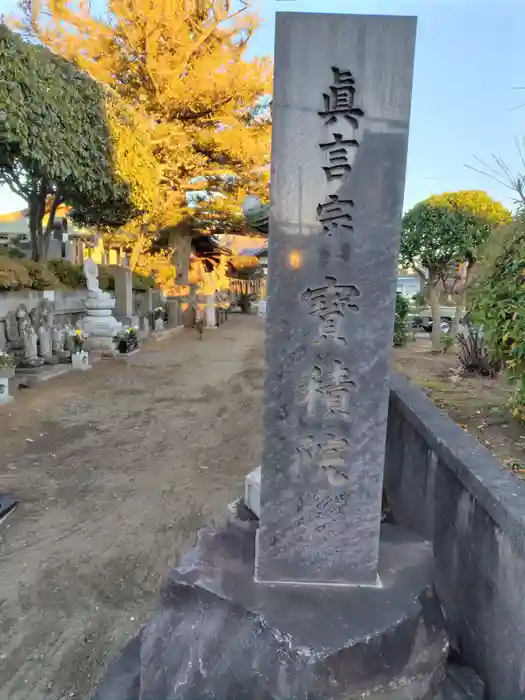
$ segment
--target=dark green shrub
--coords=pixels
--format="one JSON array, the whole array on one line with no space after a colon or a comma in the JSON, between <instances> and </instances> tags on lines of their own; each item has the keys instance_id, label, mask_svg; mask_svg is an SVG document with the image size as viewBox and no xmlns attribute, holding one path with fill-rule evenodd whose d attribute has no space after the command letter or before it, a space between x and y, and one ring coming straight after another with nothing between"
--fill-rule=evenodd
<instances>
[{"instance_id":1,"label":"dark green shrub","mask_svg":"<svg viewBox=\"0 0 525 700\"><path fill-rule=\"evenodd\" d=\"M17 260L21 260L25 258L26 257L23 251L16 247L10 246L9 248L8 246L6 253L9 258Z\"/></svg>"},{"instance_id":2,"label":"dark green shrub","mask_svg":"<svg viewBox=\"0 0 525 700\"><path fill-rule=\"evenodd\" d=\"M28 273L31 280L31 284L30 287L35 290L58 289L62 288L60 281L48 267L40 263L28 260L21 263Z\"/></svg>"},{"instance_id":3,"label":"dark green shrub","mask_svg":"<svg viewBox=\"0 0 525 700\"><path fill-rule=\"evenodd\" d=\"M114 275L110 271L108 267L99 264L98 269L98 276L100 289L107 291L114 291L115 287L115 282Z\"/></svg>"},{"instance_id":4,"label":"dark green shrub","mask_svg":"<svg viewBox=\"0 0 525 700\"><path fill-rule=\"evenodd\" d=\"M407 318L409 310L409 303L405 296L401 293L397 291L396 300L395 321L393 343L394 347L400 347L405 345L407 341Z\"/></svg>"},{"instance_id":5,"label":"dark green shrub","mask_svg":"<svg viewBox=\"0 0 525 700\"><path fill-rule=\"evenodd\" d=\"M31 278L26 268L19 262L10 258L6 255L0 255L0 291L12 291L24 288L31 288Z\"/></svg>"},{"instance_id":6,"label":"dark green shrub","mask_svg":"<svg viewBox=\"0 0 525 700\"><path fill-rule=\"evenodd\" d=\"M482 327L484 339L493 362L502 364L514 385L514 393L509 404L513 415L520 423L525 423L525 216L518 216L511 226L500 232L500 236L492 242L492 249L488 251L481 267L479 277L470 295L474 323Z\"/></svg>"},{"instance_id":7,"label":"dark green shrub","mask_svg":"<svg viewBox=\"0 0 525 700\"><path fill-rule=\"evenodd\" d=\"M151 288L155 287L155 280L152 278L141 274L137 272L132 272L132 287L134 291L144 292Z\"/></svg>"},{"instance_id":8,"label":"dark green shrub","mask_svg":"<svg viewBox=\"0 0 525 700\"><path fill-rule=\"evenodd\" d=\"M75 289L85 287L86 281L82 266L72 263L68 260L64 259L56 259L48 262L48 268L52 271L62 284L70 288Z\"/></svg>"}]
</instances>

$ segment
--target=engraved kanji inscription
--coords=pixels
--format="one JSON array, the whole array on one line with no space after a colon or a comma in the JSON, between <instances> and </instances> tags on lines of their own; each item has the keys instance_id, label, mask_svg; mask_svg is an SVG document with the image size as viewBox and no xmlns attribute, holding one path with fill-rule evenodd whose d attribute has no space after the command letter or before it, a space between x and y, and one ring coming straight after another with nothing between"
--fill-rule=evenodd
<instances>
[{"instance_id":1,"label":"engraved kanji inscription","mask_svg":"<svg viewBox=\"0 0 525 700\"><path fill-rule=\"evenodd\" d=\"M351 172L355 153L353 150L359 147L359 142L355 139L344 139L341 133L333 133L333 141L319 144L320 149L327 152L329 165L323 168L328 181L343 178L347 172Z\"/></svg>"},{"instance_id":2,"label":"engraved kanji inscription","mask_svg":"<svg viewBox=\"0 0 525 700\"><path fill-rule=\"evenodd\" d=\"M352 124L356 130L359 126L358 117L364 117L363 110L354 106L355 94L355 79L350 71L341 70L336 67L332 67L334 83L330 87L330 94L323 94L324 104L324 110L319 112L319 116L324 117L326 125L337 122L339 117L342 117Z\"/></svg>"},{"instance_id":3,"label":"engraved kanji inscription","mask_svg":"<svg viewBox=\"0 0 525 700\"><path fill-rule=\"evenodd\" d=\"M331 340L342 345L347 345L347 341L341 333L341 322L347 309L358 312L359 308L355 301L361 294L355 285L339 285L335 277L326 277L326 285L312 289L308 288L301 296L301 301L307 301L309 305L309 315L319 318L319 335L317 341L324 340Z\"/></svg>"},{"instance_id":4,"label":"engraved kanji inscription","mask_svg":"<svg viewBox=\"0 0 525 700\"><path fill-rule=\"evenodd\" d=\"M344 366L342 362L336 359L333 363L333 366L329 369L314 365L312 372L312 381L314 392L317 399L323 401L329 413L343 415L347 415L348 411L348 402L350 391L356 388L356 384L351 377L350 370Z\"/></svg>"},{"instance_id":5,"label":"engraved kanji inscription","mask_svg":"<svg viewBox=\"0 0 525 700\"><path fill-rule=\"evenodd\" d=\"M326 440L322 442L314 440L313 435L308 435L300 439L299 443L296 449L296 470L300 475L305 467L314 472L318 470L325 475L330 485L338 487L345 485L349 478L345 471L345 458L350 442L346 439L327 432Z\"/></svg>"},{"instance_id":6,"label":"engraved kanji inscription","mask_svg":"<svg viewBox=\"0 0 525 700\"><path fill-rule=\"evenodd\" d=\"M348 410L348 404L351 391L357 388L355 381L351 377L351 372L340 360L327 358L324 363L313 366L310 376L306 375L300 387L303 401L304 399L310 416L315 415L320 406L327 414L342 417L349 417Z\"/></svg>"},{"instance_id":7,"label":"engraved kanji inscription","mask_svg":"<svg viewBox=\"0 0 525 700\"><path fill-rule=\"evenodd\" d=\"M315 518L320 521L315 528L317 532L323 531L326 527L334 518L343 513L344 508L347 504L347 494L344 492L331 495L325 493L323 494L316 493L313 499L315 507Z\"/></svg>"},{"instance_id":8,"label":"engraved kanji inscription","mask_svg":"<svg viewBox=\"0 0 525 700\"><path fill-rule=\"evenodd\" d=\"M352 223L353 219L350 212L354 206L354 201L346 199L339 199L338 194L328 195L328 201L317 205L317 215L319 220L323 225L323 233L330 235L338 232L340 227L353 232L353 227Z\"/></svg>"}]
</instances>

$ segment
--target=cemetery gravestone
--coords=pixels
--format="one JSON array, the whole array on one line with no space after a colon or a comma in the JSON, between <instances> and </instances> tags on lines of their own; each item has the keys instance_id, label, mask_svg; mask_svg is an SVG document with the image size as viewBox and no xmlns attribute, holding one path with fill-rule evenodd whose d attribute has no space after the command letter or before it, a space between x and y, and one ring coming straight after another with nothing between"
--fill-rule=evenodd
<instances>
[{"instance_id":1,"label":"cemetery gravestone","mask_svg":"<svg viewBox=\"0 0 525 700\"><path fill-rule=\"evenodd\" d=\"M286 13L278 16L274 94L268 286L270 290L266 331L265 437L261 489L261 525L259 533L256 577L261 581L331 584L376 584L388 397L388 365L393 330L398 252L408 138L415 31L414 18L322 15Z\"/></svg>"},{"instance_id":2,"label":"cemetery gravestone","mask_svg":"<svg viewBox=\"0 0 525 700\"><path fill-rule=\"evenodd\" d=\"M115 309L117 313L125 322L129 322L133 314L132 270L124 267L113 267L115 283Z\"/></svg>"},{"instance_id":3,"label":"cemetery gravestone","mask_svg":"<svg viewBox=\"0 0 525 700\"><path fill-rule=\"evenodd\" d=\"M166 303L167 315L167 322L169 327L175 327L179 325L179 302L174 299L168 299Z\"/></svg>"}]
</instances>

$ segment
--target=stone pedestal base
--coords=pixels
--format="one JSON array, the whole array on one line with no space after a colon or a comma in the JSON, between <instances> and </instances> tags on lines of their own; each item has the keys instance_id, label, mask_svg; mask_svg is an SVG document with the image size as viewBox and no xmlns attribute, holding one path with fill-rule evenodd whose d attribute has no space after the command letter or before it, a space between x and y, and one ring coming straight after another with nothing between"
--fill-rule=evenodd
<instances>
[{"instance_id":1,"label":"stone pedestal base","mask_svg":"<svg viewBox=\"0 0 525 700\"><path fill-rule=\"evenodd\" d=\"M118 322L112 315L112 309L114 305L114 300L103 296L101 299L95 298L90 298L86 301L87 315L80 321L79 326L87 337L85 343L86 350L102 356L115 356L117 353L114 340L115 336L122 330L122 323Z\"/></svg>"},{"instance_id":2,"label":"stone pedestal base","mask_svg":"<svg viewBox=\"0 0 525 700\"><path fill-rule=\"evenodd\" d=\"M17 369L14 381L17 386L30 388L42 382L53 379L66 373L71 370L71 364L57 364L55 365L42 365L41 367L32 369L26 368Z\"/></svg>"},{"instance_id":3,"label":"stone pedestal base","mask_svg":"<svg viewBox=\"0 0 525 700\"><path fill-rule=\"evenodd\" d=\"M264 700L354 700L358 698L398 700L430 700L443 682L448 645L440 609L431 584L432 555L430 545L411 533L391 525L383 527L380 556L380 577L383 588L280 586L253 583L256 523L235 520L219 532L201 531L197 544L171 574L165 587L161 607L136 639L132 640L104 678L93 700Z\"/></svg>"},{"instance_id":4,"label":"stone pedestal base","mask_svg":"<svg viewBox=\"0 0 525 700\"><path fill-rule=\"evenodd\" d=\"M86 339L84 346L89 352L91 354L95 354L102 357L114 357L119 354L113 337L105 336L107 337L100 337L91 336Z\"/></svg>"}]
</instances>

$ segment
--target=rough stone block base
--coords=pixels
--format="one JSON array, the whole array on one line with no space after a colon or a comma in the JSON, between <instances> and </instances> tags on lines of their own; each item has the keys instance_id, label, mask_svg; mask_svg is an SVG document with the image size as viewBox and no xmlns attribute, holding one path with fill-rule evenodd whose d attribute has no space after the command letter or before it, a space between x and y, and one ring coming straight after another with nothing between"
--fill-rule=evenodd
<instances>
[{"instance_id":1,"label":"rough stone block base","mask_svg":"<svg viewBox=\"0 0 525 700\"><path fill-rule=\"evenodd\" d=\"M195 546L170 576L163 592L162 606L109 670L92 700L352 700L365 697L369 700L429 700L444 681L448 643L439 606L431 584L432 554L429 544L405 530L389 525L383 527L380 561L382 588L278 586L253 583L256 523L235 520L218 532L203 529Z\"/></svg>"}]
</instances>

